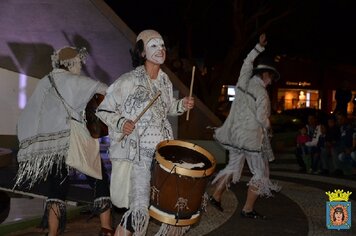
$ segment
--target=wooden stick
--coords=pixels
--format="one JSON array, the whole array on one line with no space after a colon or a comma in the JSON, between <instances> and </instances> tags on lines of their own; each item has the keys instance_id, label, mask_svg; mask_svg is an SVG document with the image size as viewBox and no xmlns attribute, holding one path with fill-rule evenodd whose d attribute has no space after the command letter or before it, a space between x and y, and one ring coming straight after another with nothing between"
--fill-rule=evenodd
<instances>
[{"instance_id":1,"label":"wooden stick","mask_svg":"<svg viewBox=\"0 0 356 236\"><path fill-rule=\"evenodd\" d=\"M159 90L158 92L155 96L145 108L141 112L136 118L134 121L135 125L137 122L143 115L153 104L158 98L161 94L161 93Z\"/></svg>"},{"instance_id":2,"label":"wooden stick","mask_svg":"<svg viewBox=\"0 0 356 236\"><path fill-rule=\"evenodd\" d=\"M133 122L134 122L135 125L138 121L144 114L153 104L158 98L161 94L160 90L150 102L141 112L136 118ZM124 135L123 133L119 140L119 142L125 137L125 133Z\"/></svg>"},{"instance_id":3,"label":"wooden stick","mask_svg":"<svg viewBox=\"0 0 356 236\"><path fill-rule=\"evenodd\" d=\"M193 89L194 80L195 70L195 66L193 66L192 71L192 75L190 87L189 97L193 96L192 95ZM187 121L189 120L190 108L187 112L186 117L186 121Z\"/></svg>"}]
</instances>

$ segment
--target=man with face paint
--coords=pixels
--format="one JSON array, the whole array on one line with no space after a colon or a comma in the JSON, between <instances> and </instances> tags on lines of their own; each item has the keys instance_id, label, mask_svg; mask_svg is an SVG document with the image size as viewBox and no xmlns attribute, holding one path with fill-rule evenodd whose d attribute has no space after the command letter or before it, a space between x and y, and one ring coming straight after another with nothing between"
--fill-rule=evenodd
<instances>
[{"instance_id":1,"label":"man with face paint","mask_svg":"<svg viewBox=\"0 0 356 236\"><path fill-rule=\"evenodd\" d=\"M145 235L149 220L149 215L148 211L150 190L151 166L157 144L164 140L173 139L172 127L167 118L168 115L181 115L186 111L194 107L194 100L191 96L178 100L174 98L172 84L167 75L160 68L166 57L166 50L163 39L159 33L153 30L144 30L137 37L135 48L131 53L134 70L122 75L108 88L106 97L97 109L97 116L109 127L110 145L110 157L112 161L111 190L112 203L119 208L128 208L116 230L116 235ZM190 227L176 227L164 224L156 235L165 235L170 232L174 235L181 235ZM136 123L133 122L137 117L153 99L157 93L161 94L153 104Z\"/></svg>"},{"instance_id":2,"label":"man with face paint","mask_svg":"<svg viewBox=\"0 0 356 236\"><path fill-rule=\"evenodd\" d=\"M261 34L258 43L255 47L246 57L241 69L239 78L235 88L236 91L229 115L223 125L215 130L215 138L220 143L229 151L229 161L226 167L218 173L212 182L215 187L213 194L210 199L213 206L222 211L221 200L223 192L229 187L231 182L235 183L239 181L241 176L245 161L246 160L250 171L253 175L248 184L247 198L241 212L242 217L254 219L263 219L266 217L260 214L255 211L254 206L256 201L259 196L272 196L271 190L279 191L280 187L270 181L268 162L274 158L273 153L270 147L268 131L271 129L269 118L270 114L270 101L266 87L279 78L279 72L275 69L273 59L263 54L267 42L265 34Z\"/></svg>"},{"instance_id":3,"label":"man with face paint","mask_svg":"<svg viewBox=\"0 0 356 236\"><path fill-rule=\"evenodd\" d=\"M65 202L69 186L69 178L70 168L64 163L70 144L70 135L71 129L69 119L71 119L62 100L71 108L71 116L80 122L84 122L84 110L89 100L97 93L105 95L107 86L101 82L93 80L88 77L80 75L82 66L86 59L87 55L85 48L79 49L67 46L55 51L51 57L53 70L39 81L35 90L20 115L17 126L17 133L19 141L19 151L17 155L19 166L15 187L32 187L39 181L44 181L48 187L48 197L46 201L45 212L41 224L42 228L48 228L47 235L54 236L64 231L66 222L66 206ZM109 181L103 164L103 180L97 180L89 176L87 178L89 185L95 189L94 194L93 214L99 215L102 227L100 235L105 236L114 234L111 225L111 204L109 188ZM57 94L61 94L62 98Z\"/></svg>"}]
</instances>

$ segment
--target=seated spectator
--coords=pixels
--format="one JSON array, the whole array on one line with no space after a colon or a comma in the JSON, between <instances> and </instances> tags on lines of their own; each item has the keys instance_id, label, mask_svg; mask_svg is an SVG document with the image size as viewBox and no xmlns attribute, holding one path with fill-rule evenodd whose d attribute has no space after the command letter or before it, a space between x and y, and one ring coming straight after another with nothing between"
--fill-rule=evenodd
<instances>
[{"instance_id":1,"label":"seated spectator","mask_svg":"<svg viewBox=\"0 0 356 236\"><path fill-rule=\"evenodd\" d=\"M348 175L352 174L352 159L351 155L353 148L353 138L354 130L352 126L349 122L346 116L346 115L340 113L340 114L337 115L337 120L339 125L340 131L340 138L337 144L337 154L338 152L337 158L335 161L337 168L335 175L336 174L344 174Z\"/></svg>"},{"instance_id":2,"label":"seated spectator","mask_svg":"<svg viewBox=\"0 0 356 236\"><path fill-rule=\"evenodd\" d=\"M314 132L318 124L317 120L315 115L309 115L308 117L306 126L307 130L307 135L311 138L313 138Z\"/></svg>"},{"instance_id":3,"label":"seated spectator","mask_svg":"<svg viewBox=\"0 0 356 236\"><path fill-rule=\"evenodd\" d=\"M329 116L327 120L326 132L325 137L325 147L321 149L321 173L324 174L328 174L334 171L335 171L335 167L333 163L333 156L336 157L337 155L336 144L340 138L340 133L339 128L336 123L336 119L335 116Z\"/></svg>"},{"instance_id":4,"label":"seated spectator","mask_svg":"<svg viewBox=\"0 0 356 236\"><path fill-rule=\"evenodd\" d=\"M308 123L307 127L309 136L310 136L311 140L305 143L305 144L307 148L307 160L309 164L310 162L310 169L307 165L307 172L310 173L315 172L318 170L316 169L313 170L312 167L316 168L314 167L316 166L311 166L311 163L315 162L312 160L315 159L315 154L318 150L317 144L318 144L319 137L321 132L320 130L320 126L317 122L315 116L309 116L308 119Z\"/></svg>"},{"instance_id":5,"label":"seated spectator","mask_svg":"<svg viewBox=\"0 0 356 236\"><path fill-rule=\"evenodd\" d=\"M317 145L317 146L314 153L313 152L312 161L312 172L313 174L317 174L321 173L321 168L320 164L321 162L321 158L325 159L326 141L326 126L322 124L321 126L320 124L320 134L318 138Z\"/></svg>"},{"instance_id":6,"label":"seated spectator","mask_svg":"<svg viewBox=\"0 0 356 236\"><path fill-rule=\"evenodd\" d=\"M310 138L307 134L307 128L308 127L304 126L299 129L299 133L296 138L296 144L297 142L296 149L296 156L299 167L300 165L300 170L301 172L305 172L307 170L307 166L309 167L308 169L312 168L311 167L311 164L308 165L305 163L311 163L306 159L307 149L305 145L306 142L310 141Z\"/></svg>"},{"instance_id":7,"label":"seated spectator","mask_svg":"<svg viewBox=\"0 0 356 236\"><path fill-rule=\"evenodd\" d=\"M353 148L351 154L352 161L354 169L356 166L356 131L354 126L353 141Z\"/></svg>"}]
</instances>

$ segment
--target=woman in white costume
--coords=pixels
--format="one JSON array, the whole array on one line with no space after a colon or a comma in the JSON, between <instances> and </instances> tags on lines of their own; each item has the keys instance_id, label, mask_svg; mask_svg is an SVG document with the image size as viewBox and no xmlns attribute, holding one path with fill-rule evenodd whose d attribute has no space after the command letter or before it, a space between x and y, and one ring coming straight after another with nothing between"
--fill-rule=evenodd
<instances>
[{"instance_id":1,"label":"woman in white costume","mask_svg":"<svg viewBox=\"0 0 356 236\"><path fill-rule=\"evenodd\" d=\"M110 146L110 157L112 161L111 190L111 197L114 205L120 208L128 208L116 230L116 235L145 235L149 220L149 213L148 213L150 190L151 166L157 144L163 140L174 139L171 126L166 115L181 115L186 111L194 107L194 98L188 97L178 100L173 97L172 85L167 74L160 69L166 58L166 50L163 39L159 33L153 30L145 30L138 35L132 55L133 65L135 69L121 76L108 88L106 97L99 106L96 115L109 126ZM172 229L180 232L175 235L183 234L187 227L174 227L164 224L156 235L164 235ZM158 98L136 123L133 122L158 93L161 93Z\"/></svg>"},{"instance_id":2,"label":"woman in white costume","mask_svg":"<svg viewBox=\"0 0 356 236\"><path fill-rule=\"evenodd\" d=\"M64 163L69 149L71 128L69 120L71 119L63 102L72 108L71 116L79 122L84 122L84 111L87 104L95 93L105 94L107 86L86 76L80 75L82 66L86 59L87 55L85 48L79 49L67 46L55 51L51 57L53 70L38 82L37 87L20 115L17 126L19 143L19 151L17 155L19 166L15 187L32 187L39 181L44 181L48 187L48 196L41 226L49 229L48 235L53 236L64 231L66 222L66 207L65 202L69 186L69 167ZM87 175L87 181L94 190L94 199L93 213L100 216L101 224L101 230L100 235L105 236L114 235L111 226L111 205L109 189L109 180L103 165L102 170L102 180L97 180ZM63 97L61 99L58 93Z\"/></svg>"},{"instance_id":3,"label":"woman in white costume","mask_svg":"<svg viewBox=\"0 0 356 236\"><path fill-rule=\"evenodd\" d=\"M269 180L269 170L268 161L274 160L268 137L268 132L271 128L269 119L270 113L270 102L266 87L274 80L279 79L279 74L275 68L272 58L267 57L262 54L267 43L265 33L259 37L259 42L255 47L247 56L241 69L237 85L235 86L236 94L229 115L223 125L215 131L215 137L229 152L229 162L227 166L217 174L212 183L215 187L213 194L210 198L210 202L222 212L221 199L223 193L229 186L231 182L235 183L239 181L246 160L250 170L253 176L248 184L247 198L241 213L242 217L257 219L262 219L266 218L255 211L254 206L255 202L259 196L271 196L271 190L278 191L280 188Z\"/></svg>"}]
</instances>

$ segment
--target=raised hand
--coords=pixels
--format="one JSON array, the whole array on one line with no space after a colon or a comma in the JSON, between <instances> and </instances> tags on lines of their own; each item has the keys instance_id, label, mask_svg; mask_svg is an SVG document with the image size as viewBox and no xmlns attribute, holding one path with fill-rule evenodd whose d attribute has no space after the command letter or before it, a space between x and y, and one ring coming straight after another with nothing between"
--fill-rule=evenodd
<instances>
[{"instance_id":1,"label":"raised hand","mask_svg":"<svg viewBox=\"0 0 356 236\"><path fill-rule=\"evenodd\" d=\"M263 47L265 47L267 44L267 40L266 35L267 34L263 33L259 36L259 44Z\"/></svg>"}]
</instances>

